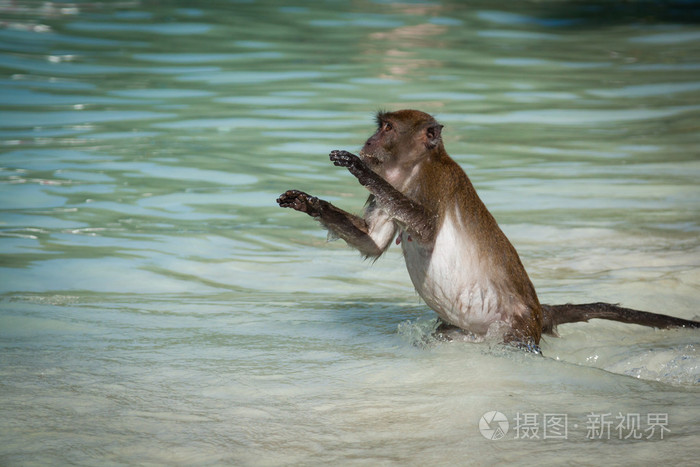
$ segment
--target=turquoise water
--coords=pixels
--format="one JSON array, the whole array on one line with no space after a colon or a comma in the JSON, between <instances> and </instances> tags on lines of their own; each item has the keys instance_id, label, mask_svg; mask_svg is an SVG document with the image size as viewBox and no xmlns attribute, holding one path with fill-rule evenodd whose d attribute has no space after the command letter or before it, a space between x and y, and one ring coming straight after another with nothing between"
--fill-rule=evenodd
<instances>
[{"instance_id":1,"label":"turquoise water","mask_svg":"<svg viewBox=\"0 0 700 467\"><path fill-rule=\"evenodd\" d=\"M606 301L697 320L700 294L700 18L696 2L405 2L42 2L0 1L0 465L211 465L524 463L543 465L692 464L700 453L700 357L697 331L660 331L602 321L560 327L561 338L545 338L542 358L483 344L440 344L429 340L434 314L416 297L397 246L376 263L367 262L340 242L327 243L325 233L309 217L276 207L275 198L287 188L301 189L358 212L367 194L349 174L327 162L330 149L357 150L373 130L373 113L379 109L418 108L438 116L448 152L462 165L522 257L543 303ZM487 440L478 429L482 415L500 410L511 423L503 440ZM547 414L566 414L566 437L543 436ZM534 413L539 439L524 439L516 418ZM592 421L608 412L613 423L608 437L593 430ZM667 415L665 436L647 430L657 414Z\"/></svg>"}]
</instances>

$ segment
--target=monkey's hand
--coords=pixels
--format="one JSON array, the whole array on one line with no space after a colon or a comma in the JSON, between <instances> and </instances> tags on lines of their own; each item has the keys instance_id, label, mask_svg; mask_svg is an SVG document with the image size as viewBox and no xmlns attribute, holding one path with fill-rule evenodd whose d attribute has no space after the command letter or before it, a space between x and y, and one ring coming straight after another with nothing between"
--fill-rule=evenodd
<instances>
[{"instance_id":1,"label":"monkey's hand","mask_svg":"<svg viewBox=\"0 0 700 467\"><path fill-rule=\"evenodd\" d=\"M366 185L367 181L373 172L369 168L359 157L347 151L341 150L334 150L329 155L330 159L334 164L335 166L346 167L353 175L357 177L361 184Z\"/></svg>"},{"instance_id":2,"label":"monkey's hand","mask_svg":"<svg viewBox=\"0 0 700 467\"><path fill-rule=\"evenodd\" d=\"M284 193L276 200L280 207L287 208L291 208L297 211L303 212L313 217L319 217L321 214L321 210L320 201L317 197L311 196L303 192L296 190L289 190Z\"/></svg>"}]
</instances>

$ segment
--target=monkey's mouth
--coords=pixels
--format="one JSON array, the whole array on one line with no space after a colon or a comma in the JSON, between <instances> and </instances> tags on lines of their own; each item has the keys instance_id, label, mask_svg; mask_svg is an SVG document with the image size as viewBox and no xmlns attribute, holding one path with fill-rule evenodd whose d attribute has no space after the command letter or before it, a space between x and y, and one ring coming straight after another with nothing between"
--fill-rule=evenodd
<instances>
[{"instance_id":1,"label":"monkey's mouth","mask_svg":"<svg viewBox=\"0 0 700 467\"><path fill-rule=\"evenodd\" d=\"M373 155L368 154L363 151L360 151L359 155L362 160L367 164L372 167L377 167L381 165L382 165L382 160L377 157Z\"/></svg>"}]
</instances>

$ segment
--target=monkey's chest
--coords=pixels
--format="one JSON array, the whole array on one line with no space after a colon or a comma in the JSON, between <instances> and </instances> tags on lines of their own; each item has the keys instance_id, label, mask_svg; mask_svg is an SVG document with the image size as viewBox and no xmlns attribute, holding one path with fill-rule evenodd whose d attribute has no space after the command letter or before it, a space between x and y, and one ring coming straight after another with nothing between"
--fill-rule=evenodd
<instances>
[{"instance_id":1,"label":"monkey's chest","mask_svg":"<svg viewBox=\"0 0 700 467\"><path fill-rule=\"evenodd\" d=\"M501 320L501 301L496 287L482 268L483 264L475 247L464 234L464 229L458 229L453 220L448 217L441 227L433 245L426 245L411 238L407 232L401 232L400 241L409 275L419 295L441 318L449 323L479 334L486 333L490 325Z\"/></svg>"}]
</instances>

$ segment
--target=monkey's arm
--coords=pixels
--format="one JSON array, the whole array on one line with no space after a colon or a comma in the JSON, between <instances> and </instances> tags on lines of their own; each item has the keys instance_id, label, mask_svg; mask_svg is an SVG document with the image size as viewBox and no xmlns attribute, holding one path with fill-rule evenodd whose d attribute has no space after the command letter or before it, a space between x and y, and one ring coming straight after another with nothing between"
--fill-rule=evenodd
<instances>
[{"instance_id":1,"label":"monkey's arm","mask_svg":"<svg viewBox=\"0 0 700 467\"><path fill-rule=\"evenodd\" d=\"M368 203L364 218L359 217L340 209L326 201L297 190L289 190L281 195L277 200L278 204L282 207L288 207L307 214L317 219L331 232L338 237L344 240L351 246L359 250L364 256L377 258L388 248L395 234L396 227L390 219L376 208L371 198Z\"/></svg>"},{"instance_id":2,"label":"monkey's arm","mask_svg":"<svg viewBox=\"0 0 700 467\"><path fill-rule=\"evenodd\" d=\"M411 200L369 168L358 156L342 150L335 150L330 153L330 158L336 166L346 167L351 173L357 177L358 181L372 193L376 199L379 206L410 232L413 237L425 243L432 241L435 233L435 225L434 218L425 208Z\"/></svg>"}]
</instances>

